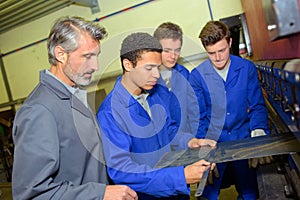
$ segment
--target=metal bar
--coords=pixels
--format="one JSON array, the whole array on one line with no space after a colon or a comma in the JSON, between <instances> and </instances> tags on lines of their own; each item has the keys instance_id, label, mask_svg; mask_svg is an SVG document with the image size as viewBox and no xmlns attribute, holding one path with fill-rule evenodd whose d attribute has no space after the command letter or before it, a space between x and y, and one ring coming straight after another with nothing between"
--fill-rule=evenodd
<instances>
[{"instance_id":1,"label":"metal bar","mask_svg":"<svg viewBox=\"0 0 300 200\"><path fill-rule=\"evenodd\" d=\"M6 1L8 0L4 1L1 1L0 4L1 2L0 6L0 10L3 10L14 5L15 4L20 2L20 0L14 0Z\"/></svg>"},{"instance_id":2,"label":"metal bar","mask_svg":"<svg viewBox=\"0 0 300 200\"><path fill-rule=\"evenodd\" d=\"M3 60L1 55L0 58L0 66L1 70L4 83L7 93L7 94L9 101L12 101L13 100L12 95L9 84L7 76L4 65ZM13 107L14 111L16 110Z\"/></svg>"},{"instance_id":3,"label":"metal bar","mask_svg":"<svg viewBox=\"0 0 300 200\"><path fill-rule=\"evenodd\" d=\"M22 104L25 100L27 98L23 98L19 99L5 103L0 104L0 110L1 108L5 108L11 106L12 106L12 107L17 104Z\"/></svg>"},{"instance_id":4,"label":"metal bar","mask_svg":"<svg viewBox=\"0 0 300 200\"><path fill-rule=\"evenodd\" d=\"M29 1L25 0L26 1L22 0L24 1L18 1L13 4L2 9L0 8L1 10L0 17L2 20L2 22L6 20L8 18L12 18L10 17L18 15L18 13L26 11L27 8L28 10L31 6L34 7L36 3L37 4L40 4L40 1L32 0Z\"/></svg>"},{"instance_id":5,"label":"metal bar","mask_svg":"<svg viewBox=\"0 0 300 200\"><path fill-rule=\"evenodd\" d=\"M248 28L246 19L245 14L242 14L240 15L243 29L244 36L246 45L247 51L248 56L252 56L253 53L250 39Z\"/></svg>"},{"instance_id":6,"label":"metal bar","mask_svg":"<svg viewBox=\"0 0 300 200\"><path fill-rule=\"evenodd\" d=\"M210 166L203 174L201 180L195 193L196 198L197 197L201 196L204 190L204 188L206 184L208 175L209 175L211 168Z\"/></svg>"},{"instance_id":7,"label":"metal bar","mask_svg":"<svg viewBox=\"0 0 300 200\"><path fill-rule=\"evenodd\" d=\"M15 21L19 20L20 16L19 15L26 12L27 11L31 8L36 7L36 6L41 4L41 2L39 1L34 1L34 0L31 2L22 2L22 4L18 4L18 8L12 7L11 7L4 11L1 11L0 18L1 16L2 20L1 25L5 21L9 19L13 19L13 21Z\"/></svg>"},{"instance_id":8,"label":"metal bar","mask_svg":"<svg viewBox=\"0 0 300 200\"><path fill-rule=\"evenodd\" d=\"M27 12L20 13L17 17L5 20L5 21L1 23L1 32L3 32L12 28L16 26L24 24L39 18L53 12L65 7L69 6L72 3L70 2L56 2L52 3L50 2L47 4L41 4L32 8L31 7L30 13L25 13Z\"/></svg>"},{"instance_id":9,"label":"metal bar","mask_svg":"<svg viewBox=\"0 0 300 200\"><path fill-rule=\"evenodd\" d=\"M211 20L214 20L213 17L212 11L210 3L210 0L207 0L208 6L209 11Z\"/></svg>"},{"instance_id":10,"label":"metal bar","mask_svg":"<svg viewBox=\"0 0 300 200\"><path fill-rule=\"evenodd\" d=\"M1 58L5 56L9 55L16 52L27 48L33 46L42 42L47 41L47 38L45 38L43 39L30 44L24 46L14 50L8 52L3 54L0 54Z\"/></svg>"}]
</instances>

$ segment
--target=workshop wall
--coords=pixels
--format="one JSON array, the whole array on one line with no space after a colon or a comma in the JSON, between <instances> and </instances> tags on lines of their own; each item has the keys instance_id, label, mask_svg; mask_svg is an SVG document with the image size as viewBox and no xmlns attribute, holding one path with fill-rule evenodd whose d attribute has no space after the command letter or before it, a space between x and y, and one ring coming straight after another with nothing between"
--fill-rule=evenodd
<instances>
[{"instance_id":1,"label":"workshop wall","mask_svg":"<svg viewBox=\"0 0 300 200\"><path fill-rule=\"evenodd\" d=\"M242 0L242 6L246 16L250 38L253 51L252 60L260 60L289 59L300 58L300 33L293 34L277 40L271 41L268 34L267 25L264 13L263 7L262 0L252 1L254 0ZM300 7L300 0L297 1Z\"/></svg>"},{"instance_id":2,"label":"workshop wall","mask_svg":"<svg viewBox=\"0 0 300 200\"><path fill-rule=\"evenodd\" d=\"M121 42L129 33L139 31L148 32L152 34L154 29L163 22L171 21L180 25L184 32L184 39L182 53L183 58L184 57L205 52L198 38L198 34L205 23L211 19L210 15L209 4L211 9L213 18L217 19L235 15L242 13L241 0L222 0L222 2L214 0L209 1L205 0L191 0L187 1L177 0L161 0L159 1L154 1L103 19L99 23L103 25L107 30L109 35L102 43L102 52L99 58L100 69L96 74L94 78L94 85L88 90L96 90L104 88L107 94L113 85L113 80L109 77L114 76L121 72L121 68L119 60L119 51ZM99 3L101 12L92 15L89 8L72 5L56 12L2 34L0 34L0 51L4 56L2 58L4 67L8 78L13 100L24 98L29 94L38 82L39 76L38 72L42 69L49 68L45 38L48 36L50 27L58 17L68 15L75 15L83 17L90 20L94 20L146 1L139 0L116 1L108 0L99 0ZM9 101L2 76L2 72L0 72L0 105ZM38 42L31 46L12 53L8 55L4 54L36 42ZM102 83L98 84L100 78L105 79Z\"/></svg>"}]
</instances>

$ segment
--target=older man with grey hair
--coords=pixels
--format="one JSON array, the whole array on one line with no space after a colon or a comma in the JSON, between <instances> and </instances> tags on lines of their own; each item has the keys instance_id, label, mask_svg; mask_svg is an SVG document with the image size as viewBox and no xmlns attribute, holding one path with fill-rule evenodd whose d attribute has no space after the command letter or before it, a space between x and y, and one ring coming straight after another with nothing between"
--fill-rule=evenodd
<instances>
[{"instance_id":1,"label":"older man with grey hair","mask_svg":"<svg viewBox=\"0 0 300 200\"><path fill-rule=\"evenodd\" d=\"M137 200L137 194L127 186L121 185L108 185L108 181L100 136L99 128L96 119L88 105L86 91L81 87L90 84L93 72L98 69L98 56L100 52L100 40L106 36L106 30L97 24L78 17L62 17L54 24L48 39L48 50L50 69L40 71L40 82L18 111L14 120L13 135L15 146L12 185L13 198L22 200L29 199L64 199L68 200L97 199Z\"/></svg>"}]
</instances>

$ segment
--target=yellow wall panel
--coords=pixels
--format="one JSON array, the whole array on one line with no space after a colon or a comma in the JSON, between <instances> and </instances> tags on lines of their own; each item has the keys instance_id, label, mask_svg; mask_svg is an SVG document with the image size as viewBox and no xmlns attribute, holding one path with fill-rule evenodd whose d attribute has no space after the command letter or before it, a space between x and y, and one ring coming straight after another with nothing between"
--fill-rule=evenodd
<instances>
[{"instance_id":1,"label":"yellow wall panel","mask_svg":"<svg viewBox=\"0 0 300 200\"><path fill-rule=\"evenodd\" d=\"M5 86L4 81L2 77L4 76L2 76L2 72L0 69L0 78L1 76L0 81L0 104L8 102L9 98L8 100L8 97Z\"/></svg>"},{"instance_id":2,"label":"yellow wall panel","mask_svg":"<svg viewBox=\"0 0 300 200\"><path fill-rule=\"evenodd\" d=\"M99 22L106 28L109 34L107 38L102 43L102 52L99 58L100 69L94 78L94 82L108 74L112 74L121 70L119 54L121 42L129 33L139 31L149 32L151 35L157 26L163 22L170 21L176 23L182 27L184 33L184 37L182 53L183 58L184 57L205 52L198 38L199 33L204 24L210 19L210 15L208 7L207 0L190 0L186 1L178 0L157 0L104 19ZM35 42L47 38L51 26L58 17L68 15L74 15L83 17L90 20L94 20L116 12L143 2L142 0L98 0L101 12L92 14L89 8L73 5L57 11L30 23L26 24L0 35L1 52L6 53ZM40 69L49 68L47 55L46 42L43 42L3 57L3 60L11 88L12 95L14 100L26 97L38 82L39 73ZM242 13L240 0L210 0L212 10L215 19L226 17ZM8 101L7 96L1 92L0 103ZM0 78L0 88L2 92L4 88L3 84L2 75ZM193 68L197 62L188 68Z\"/></svg>"},{"instance_id":3,"label":"yellow wall panel","mask_svg":"<svg viewBox=\"0 0 300 200\"><path fill-rule=\"evenodd\" d=\"M219 19L228 17L236 15L243 13L241 2L240 0L210 0L210 3L214 20L219 20Z\"/></svg>"}]
</instances>

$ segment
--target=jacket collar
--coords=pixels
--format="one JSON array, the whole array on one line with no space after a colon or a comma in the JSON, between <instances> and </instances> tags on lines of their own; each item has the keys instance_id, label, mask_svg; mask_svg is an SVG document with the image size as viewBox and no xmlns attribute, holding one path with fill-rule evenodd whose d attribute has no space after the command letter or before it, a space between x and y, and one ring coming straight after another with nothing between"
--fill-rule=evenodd
<instances>
[{"instance_id":1,"label":"jacket collar","mask_svg":"<svg viewBox=\"0 0 300 200\"><path fill-rule=\"evenodd\" d=\"M112 95L117 95L113 98L117 97L117 99L116 100L122 104L126 108L131 106L139 102L135 99L131 93L129 93L127 89L123 86L121 82L122 78L123 77L118 77L116 82L114 88ZM155 89L155 85L154 88L148 91L150 97L152 95Z\"/></svg>"},{"instance_id":2,"label":"jacket collar","mask_svg":"<svg viewBox=\"0 0 300 200\"><path fill-rule=\"evenodd\" d=\"M72 95L70 91L63 85L64 84L58 81L58 80L51 76L46 73L46 70L42 70L40 73L40 83L48 88L56 95L61 99L64 100L66 100L70 99Z\"/></svg>"},{"instance_id":3,"label":"jacket collar","mask_svg":"<svg viewBox=\"0 0 300 200\"><path fill-rule=\"evenodd\" d=\"M230 64L228 73L227 78L225 84L226 85L230 83L239 73L239 70L244 66L239 63L236 56L230 55L230 59L231 63ZM206 62L205 60L206 64L210 63L208 64L212 67L206 67L206 70L204 71L204 75L211 76L220 77L214 75L217 74L217 73L213 67L213 66L210 60L208 59Z\"/></svg>"},{"instance_id":4,"label":"jacket collar","mask_svg":"<svg viewBox=\"0 0 300 200\"><path fill-rule=\"evenodd\" d=\"M122 84L121 82L122 78L122 76L120 77L118 77L115 84L114 89L112 93L112 96L117 95L112 99L117 98L115 99L123 105L123 106L127 108L131 106L137 102L134 98Z\"/></svg>"},{"instance_id":5,"label":"jacket collar","mask_svg":"<svg viewBox=\"0 0 300 200\"><path fill-rule=\"evenodd\" d=\"M230 59L231 61L227 77L225 85L227 85L234 79L235 79L236 76L238 76L240 69L244 66L240 63L238 63L237 58L236 56L230 55Z\"/></svg>"},{"instance_id":6,"label":"jacket collar","mask_svg":"<svg viewBox=\"0 0 300 200\"><path fill-rule=\"evenodd\" d=\"M40 72L40 83L45 86L49 89L51 90L51 92L57 96L62 100L70 100L71 102L71 107L80 112L84 115L90 117L91 117L91 111L77 98L73 95L72 94L63 84L55 78L50 75L47 74L45 69Z\"/></svg>"}]
</instances>

